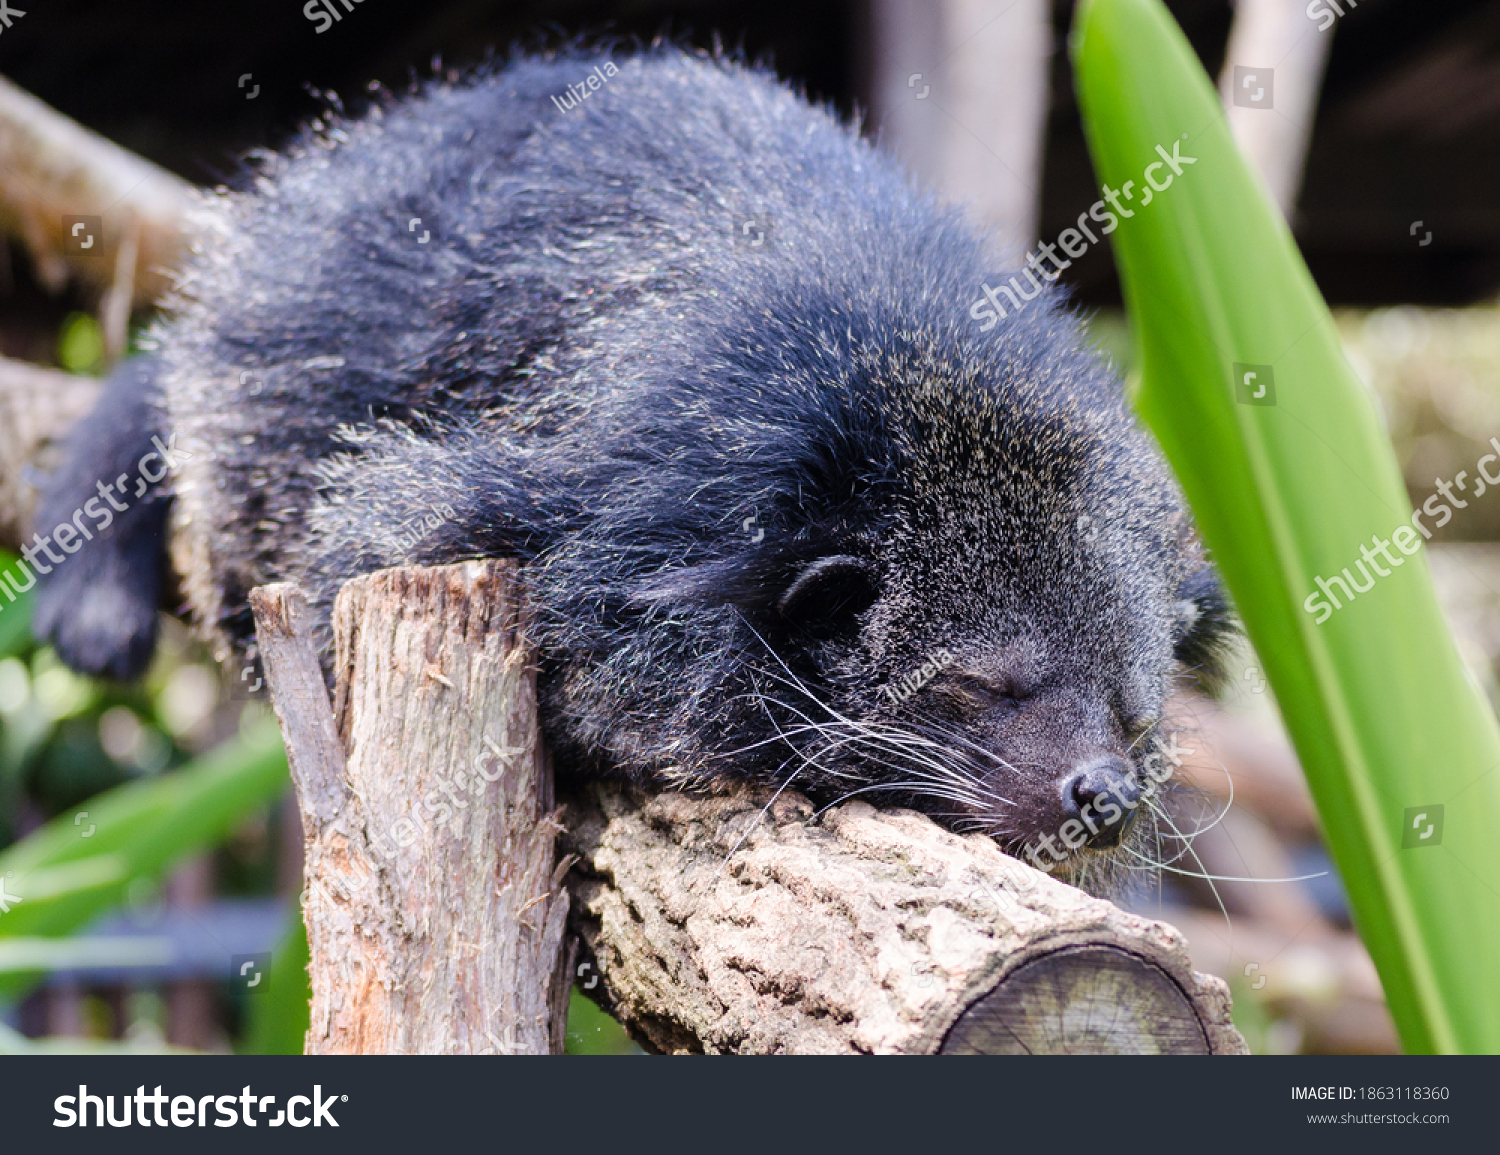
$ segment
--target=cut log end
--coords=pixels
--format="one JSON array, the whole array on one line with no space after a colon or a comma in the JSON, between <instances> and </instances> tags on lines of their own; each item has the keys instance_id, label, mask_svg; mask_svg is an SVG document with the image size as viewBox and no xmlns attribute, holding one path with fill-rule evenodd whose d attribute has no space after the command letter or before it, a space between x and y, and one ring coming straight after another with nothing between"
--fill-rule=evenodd
<instances>
[{"instance_id":1,"label":"cut log end","mask_svg":"<svg viewBox=\"0 0 1500 1155\"><path fill-rule=\"evenodd\" d=\"M941 1054L1210 1054L1209 1039L1189 997L1162 968L1143 958L1111 945L1074 946L1047 953L1023 964L965 1010L943 1040Z\"/></svg>"}]
</instances>

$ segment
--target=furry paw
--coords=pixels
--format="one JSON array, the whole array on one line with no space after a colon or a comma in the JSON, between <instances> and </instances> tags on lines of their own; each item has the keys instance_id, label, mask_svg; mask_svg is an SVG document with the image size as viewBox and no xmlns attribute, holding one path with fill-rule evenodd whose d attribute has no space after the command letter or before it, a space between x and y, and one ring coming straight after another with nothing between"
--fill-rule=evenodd
<instances>
[{"instance_id":1,"label":"furry paw","mask_svg":"<svg viewBox=\"0 0 1500 1155\"><path fill-rule=\"evenodd\" d=\"M154 597L157 587L152 583L149 595L137 585L122 584L117 580L93 580L81 571L73 576L63 567L37 592L32 630L38 639L53 644L61 660L74 670L92 676L128 680L141 676L149 664L156 644L158 627Z\"/></svg>"}]
</instances>

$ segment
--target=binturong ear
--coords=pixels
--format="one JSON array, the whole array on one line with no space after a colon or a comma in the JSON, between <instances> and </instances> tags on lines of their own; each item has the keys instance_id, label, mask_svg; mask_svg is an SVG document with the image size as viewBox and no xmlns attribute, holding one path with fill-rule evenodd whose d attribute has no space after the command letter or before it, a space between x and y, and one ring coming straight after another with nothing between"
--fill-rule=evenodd
<instances>
[{"instance_id":1,"label":"binturong ear","mask_svg":"<svg viewBox=\"0 0 1500 1155\"><path fill-rule=\"evenodd\" d=\"M1212 693L1223 687L1228 676L1227 666L1240 633L1239 626L1218 576L1211 568L1205 566L1191 573L1177 588L1178 616L1174 641L1174 656L1205 692Z\"/></svg>"},{"instance_id":2,"label":"binturong ear","mask_svg":"<svg viewBox=\"0 0 1500 1155\"><path fill-rule=\"evenodd\" d=\"M810 560L770 551L759 556L732 558L686 566L642 580L632 587L630 602L639 607L655 606L702 607L730 605L753 615L771 614L788 630L819 642L849 636L857 630L859 616L869 609L880 593L876 567L870 562L850 555L829 555Z\"/></svg>"},{"instance_id":3,"label":"binturong ear","mask_svg":"<svg viewBox=\"0 0 1500 1155\"><path fill-rule=\"evenodd\" d=\"M790 626L815 639L828 640L852 633L857 628L857 619L877 600L879 589L874 567L868 562L846 554L822 557L803 568L782 595L777 604L777 610Z\"/></svg>"}]
</instances>

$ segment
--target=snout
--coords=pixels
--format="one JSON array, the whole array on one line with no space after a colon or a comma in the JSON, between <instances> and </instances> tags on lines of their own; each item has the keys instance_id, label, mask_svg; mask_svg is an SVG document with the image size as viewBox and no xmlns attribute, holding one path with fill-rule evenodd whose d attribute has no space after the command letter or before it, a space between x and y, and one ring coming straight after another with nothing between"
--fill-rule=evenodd
<instances>
[{"instance_id":1,"label":"snout","mask_svg":"<svg viewBox=\"0 0 1500 1155\"><path fill-rule=\"evenodd\" d=\"M1100 849L1118 846L1132 823L1141 797L1141 790L1130 763L1120 756L1105 756L1085 764L1064 780L1061 786L1061 805L1064 818L1062 837L1066 844L1076 846L1081 836L1083 846Z\"/></svg>"}]
</instances>

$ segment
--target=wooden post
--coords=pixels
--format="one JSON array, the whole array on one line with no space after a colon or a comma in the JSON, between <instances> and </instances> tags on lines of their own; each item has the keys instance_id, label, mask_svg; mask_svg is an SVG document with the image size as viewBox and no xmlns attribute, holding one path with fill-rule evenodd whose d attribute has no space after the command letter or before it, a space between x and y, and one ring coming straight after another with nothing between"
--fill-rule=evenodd
<instances>
[{"instance_id":1,"label":"wooden post","mask_svg":"<svg viewBox=\"0 0 1500 1155\"><path fill-rule=\"evenodd\" d=\"M869 6L871 40L868 84L872 121L883 139L919 179L972 214L975 222L993 231L1017 261L1036 243L1041 201L1042 169L1053 45L1050 4L1043 0L877 0Z\"/></svg>"},{"instance_id":2,"label":"wooden post","mask_svg":"<svg viewBox=\"0 0 1500 1155\"><path fill-rule=\"evenodd\" d=\"M1220 90L1230 128L1242 153L1261 177L1286 219L1293 221L1333 30L1320 31L1320 24L1307 16L1303 0L1238 0L1220 78ZM1252 73L1247 97L1245 69ZM1261 93L1261 101L1247 99ZM1242 70L1237 81L1236 67Z\"/></svg>"},{"instance_id":3,"label":"wooden post","mask_svg":"<svg viewBox=\"0 0 1500 1155\"><path fill-rule=\"evenodd\" d=\"M265 586L252 594L262 659L287 745L306 836L305 916L309 932L313 997L307 1053L561 1053L570 978L564 931L569 899L559 883L568 862L557 860L551 773L537 730L534 674L511 562L477 562L437 568L387 570L346 584L335 606L337 711L330 709L304 597L290 585Z\"/></svg>"}]
</instances>

